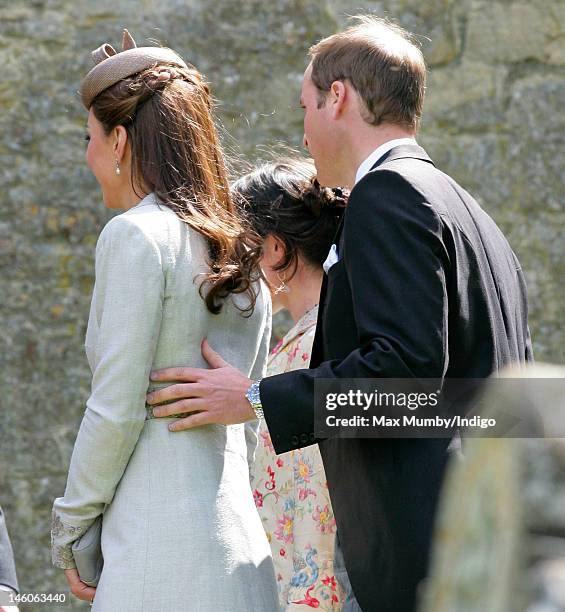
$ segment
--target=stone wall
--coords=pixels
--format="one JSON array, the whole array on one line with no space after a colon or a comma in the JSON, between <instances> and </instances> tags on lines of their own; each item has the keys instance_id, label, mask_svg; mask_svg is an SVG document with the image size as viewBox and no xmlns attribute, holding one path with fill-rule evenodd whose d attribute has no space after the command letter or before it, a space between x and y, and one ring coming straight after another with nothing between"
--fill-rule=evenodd
<instances>
[{"instance_id":1,"label":"stone wall","mask_svg":"<svg viewBox=\"0 0 565 612\"><path fill-rule=\"evenodd\" d=\"M299 149L302 135L298 96L308 45L345 24L345 15L360 12L360 4L349 0L216 0L96 0L0 0L0 243L2 333L0 359L0 499L12 531L22 591L53 592L66 589L63 574L49 565L49 517L53 498L63 493L68 462L89 389L89 374L82 346L93 278L93 256L96 237L110 215L103 209L97 187L83 162L85 114L76 97L80 79L90 65L89 51L105 41L119 42L121 28L126 25L140 42L156 39L175 48L208 76L217 99L226 148L235 159L234 168L264 155L264 147L282 142ZM525 269L531 297L531 326L538 359L564 362L563 311L563 207L559 197L564 154L565 61L564 44L565 4L560 0L498 1L466 0L385 0L366 4L364 8L396 19L419 35L431 70L421 141L438 164L471 191L506 232ZM69 603L63 609L81 609L83 604Z\"/></svg>"},{"instance_id":2,"label":"stone wall","mask_svg":"<svg viewBox=\"0 0 565 612\"><path fill-rule=\"evenodd\" d=\"M563 433L563 397L565 393L565 367L537 364L521 372L507 368L496 381L491 380L482 390L480 417L507 424L504 438L481 437L471 428L461 431L465 461L453 456L447 472L437 516L430 576L424 585L419 612L508 611L548 611L565 610L565 439L556 437Z\"/></svg>"}]
</instances>

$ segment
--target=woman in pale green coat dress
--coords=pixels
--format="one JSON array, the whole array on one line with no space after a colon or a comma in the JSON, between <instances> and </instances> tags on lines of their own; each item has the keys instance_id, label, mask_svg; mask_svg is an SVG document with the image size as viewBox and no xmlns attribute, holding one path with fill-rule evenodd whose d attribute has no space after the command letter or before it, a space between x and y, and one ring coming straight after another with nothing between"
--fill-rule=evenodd
<instances>
[{"instance_id":1,"label":"woman in pale green coat dress","mask_svg":"<svg viewBox=\"0 0 565 612\"><path fill-rule=\"evenodd\" d=\"M248 465L257 444L256 427L211 425L176 434L167 429L173 419L153 419L145 401L146 392L157 386L149 381L150 370L177 363L205 367L200 348L203 338L252 378L261 378L266 362L270 332L270 297L255 276L255 266L237 240L240 229L230 197L221 153L211 115L208 90L198 71L180 61L162 63L120 79L91 99L82 87L82 99L89 110L87 162L101 186L106 207L125 210L104 227L96 247L96 279L85 344L92 375L92 389L74 447L65 493L53 502L52 559L55 566L65 570L73 595L93 602L94 612L190 611L271 612L278 607L271 552L250 491ZM104 566L96 589L81 583L70 547L101 514Z\"/></svg>"}]
</instances>

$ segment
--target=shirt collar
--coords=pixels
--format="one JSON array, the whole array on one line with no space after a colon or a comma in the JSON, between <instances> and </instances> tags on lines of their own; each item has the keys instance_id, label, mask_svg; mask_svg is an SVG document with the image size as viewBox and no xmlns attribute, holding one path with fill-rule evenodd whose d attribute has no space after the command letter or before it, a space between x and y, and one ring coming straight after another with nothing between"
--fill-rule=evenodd
<instances>
[{"instance_id":1,"label":"shirt collar","mask_svg":"<svg viewBox=\"0 0 565 612\"><path fill-rule=\"evenodd\" d=\"M378 160L392 149L400 145L413 144L418 144L414 138L401 138L388 141L378 147L362 162L357 171L356 176L355 183L359 182L371 169Z\"/></svg>"}]
</instances>

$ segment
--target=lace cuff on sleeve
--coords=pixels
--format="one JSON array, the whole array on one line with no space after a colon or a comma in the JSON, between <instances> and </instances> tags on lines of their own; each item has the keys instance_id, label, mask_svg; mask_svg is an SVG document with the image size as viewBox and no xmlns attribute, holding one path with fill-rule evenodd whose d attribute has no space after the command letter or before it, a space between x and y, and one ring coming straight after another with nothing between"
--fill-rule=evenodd
<instances>
[{"instance_id":1,"label":"lace cuff on sleeve","mask_svg":"<svg viewBox=\"0 0 565 612\"><path fill-rule=\"evenodd\" d=\"M53 509L52 516L51 539L51 548L52 562L54 566L60 569L72 569L76 568L71 548L74 541L81 537L87 530L90 525L75 526L69 525L63 522L59 514Z\"/></svg>"}]
</instances>

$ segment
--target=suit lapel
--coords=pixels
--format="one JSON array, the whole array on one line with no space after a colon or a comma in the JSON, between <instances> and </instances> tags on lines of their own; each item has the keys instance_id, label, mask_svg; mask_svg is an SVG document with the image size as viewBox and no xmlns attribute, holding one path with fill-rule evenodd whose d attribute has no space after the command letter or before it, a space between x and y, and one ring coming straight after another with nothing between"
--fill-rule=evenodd
<instances>
[{"instance_id":1,"label":"suit lapel","mask_svg":"<svg viewBox=\"0 0 565 612\"><path fill-rule=\"evenodd\" d=\"M311 353L311 357L309 367L312 368L318 367L324 360L323 337L322 329L323 325L324 311L328 280L326 274L324 274L319 301L319 306L314 339Z\"/></svg>"},{"instance_id":2,"label":"suit lapel","mask_svg":"<svg viewBox=\"0 0 565 612\"><path fill-rule=\"evenodd\" d=\"M323 326L323 322L325 311L325 302L327 291L328 279L327 274L324 274L319 301L318 317L309 368L314 368L318 366L324 361L329 358L324 355ZM433 162L424 149L418 145L404 144L393 148L387 152L376 161L369 172L376 171L380 165L399 159L412 158L430 163L434 166ZM345 217L347 213L347 207L342 216L335 235L333 241L338 247L339 253L339 244L344 225Z\"/></svg>"}]
</instances>

